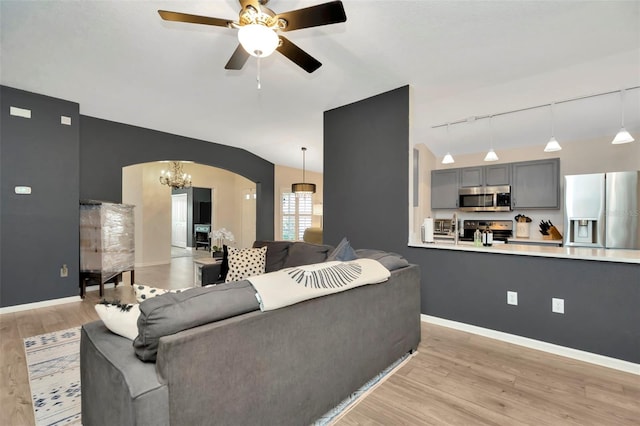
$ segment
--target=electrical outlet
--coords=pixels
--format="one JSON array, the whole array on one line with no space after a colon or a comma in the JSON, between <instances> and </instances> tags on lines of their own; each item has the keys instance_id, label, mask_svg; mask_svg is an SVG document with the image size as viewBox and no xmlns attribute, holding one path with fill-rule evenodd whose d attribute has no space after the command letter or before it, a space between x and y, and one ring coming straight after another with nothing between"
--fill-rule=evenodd
<instances>
[{"instance_id":1,"label":"electrical outlet","mask_svg":"<svg viewBox=\"0 0 640 426\"><path fill-rule=\"evenodd\" d=\"M552 298L552 312L562 314L564 314L564 299L556 298Z\"/></svg>"},{"instance_id":2,"label":"electrical outlet","mask_svg":"<svg viewBox=\"0 0 640 426\"><path fill-rule=\"evenodd\" d=\"M512 305L518 305L518 293L513 291L507 291L507 304Z\"/></svg>"},{"instance_id":3,"label":"electrical outlet","mask_svg":"<svg viewBox=\"0 0 640 426\"><path fill-rule=\"evenodd\" d=\"M66 264L63 264L61 268L60 269L60 277L68 277L68 268Z\"/></svg>"}]
</instances>

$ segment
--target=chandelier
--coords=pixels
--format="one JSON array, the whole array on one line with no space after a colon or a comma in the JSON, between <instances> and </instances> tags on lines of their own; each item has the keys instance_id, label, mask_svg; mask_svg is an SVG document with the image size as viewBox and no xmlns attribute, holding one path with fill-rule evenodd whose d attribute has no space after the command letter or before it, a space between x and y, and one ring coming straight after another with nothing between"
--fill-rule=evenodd
<instances>
[{"instance_id":1,"label":"chandelier","mask_svg":"<svg viewBox=\"0 0 640 426\"><path fill-rule=\"evenodd\" d=\"M178 189L191 187L191 175L186 174L183 170L183 166L181 162L175 161L171 161L169 170L162 170L159 179L161 184L169 186L173 189Z\"/></svg>"}]
</instances>

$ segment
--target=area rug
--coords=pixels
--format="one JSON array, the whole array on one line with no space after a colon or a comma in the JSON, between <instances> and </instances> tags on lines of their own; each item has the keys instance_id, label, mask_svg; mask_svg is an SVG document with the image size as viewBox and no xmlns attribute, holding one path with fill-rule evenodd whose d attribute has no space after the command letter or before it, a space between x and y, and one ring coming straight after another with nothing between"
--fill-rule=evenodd
<instances>
[{"instance_id":1,"label":"area rug","mask_svg":"<svg viewBox=\"0 0 640 426\"><path fill-rule=\"evenodd\" d=\"M50 333L31 337L24 339L25 352L36 425L81 425L80 372L79 368L80 334L80 327Z\"/></svg>"},{"instance_id":2,"label":"area rug","mask_svg":"<svg viewBox=\"0 0 640 426\"><path fill-rule=\"evenodd\" d=\"M81 425L81 401L79 360L80 328L78 327L51 333L35 336L24 339L24 343L35 418L37 426L52 425ZM364 385L315 422L312 426L329 426L334 424L361 400L406 363L412 355L406 354L369 381Z\"/></svg>"}]
</instances>

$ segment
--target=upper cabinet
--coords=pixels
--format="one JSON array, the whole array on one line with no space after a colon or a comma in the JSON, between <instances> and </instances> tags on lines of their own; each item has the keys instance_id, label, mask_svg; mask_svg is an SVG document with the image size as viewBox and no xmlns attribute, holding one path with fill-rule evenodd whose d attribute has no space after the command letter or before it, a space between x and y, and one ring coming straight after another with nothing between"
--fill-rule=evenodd
<instances>
[{"instance_id":1,"label":"upper cabinet","mask_svg":"<svg viewBox=\"0 0 640 426\"><path fill-rule=\"evenodd\" d=\"M431 173L431 209L456 209L458 204L459 170L461 169L446 169L444 170L433 170Z\"/></svg>"},{"instance_id":2,"label":"upper cabinet","mask_svg":"<svg viewBox=\"0 0 640 426\"><path fill-rule=\"evenodd\" d=\"M499 164L487 166L469 167L459 169L460 171L460 187L494 186L503 185L509 185L511 178L511 164Z\"/></svg>"},{"instance_id":3,"label":"upper cabinet","mask_svg":"<svg viewBox=\"0 0 640 426\"><path fill-rule=\"evenodd\" d=\"M497 165L484 166L484 181L486 186L490 186L509 185L511 182L511 164L495 164Z\"/></svg>"},{"instance_id":4,"label":"upper cabinet","mask_svg":"<svg viewBox=\"0 0 640 426\"><path fill-rule=\"evenodd\" d=\"M468 167L460 169L460 187L470 187L483 186L484 182L484 167Z\"/></svg>"},{"instance_id":5,"label":"upper cabinet","mask_svg":"<svg viewBox=\"0 0 640 426\"><path fill-rule=\"evenodd\" d=\"M559 158L554 159L512 163L512 209L560 209L560 191Z\"/></svg>"},{"instance_id":6,"label":"upper cabinet","mask_svg":"<svg viewBox=\"0 0 640 426\"><path fill-rule=\"evenodd\" d=\"M431 171L431 209L457 209L459 201L457 189L467 187L511 185L511 197L512 209L560 209L559 158L553 159L499 164L484 166L437 170Z\"/></svg>"}]
</instances>

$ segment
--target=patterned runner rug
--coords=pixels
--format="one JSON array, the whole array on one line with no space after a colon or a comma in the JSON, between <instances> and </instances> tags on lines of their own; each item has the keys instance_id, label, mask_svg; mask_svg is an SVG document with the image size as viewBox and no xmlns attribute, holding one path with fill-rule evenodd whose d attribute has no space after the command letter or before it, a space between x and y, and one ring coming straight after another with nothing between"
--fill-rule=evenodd
<instances>
[{"instance_id":1,"label":"patterned runner rug","mask_svg":"<svg viewBox=\"0 0 640 426\"><path fill-rule=\"evenodd\" d=\"M36 425L81 425L80 372L79 368L80 336L80 327L50 333L31 337L24 339L25 352Z\"/></svg>"}]
</instances>

